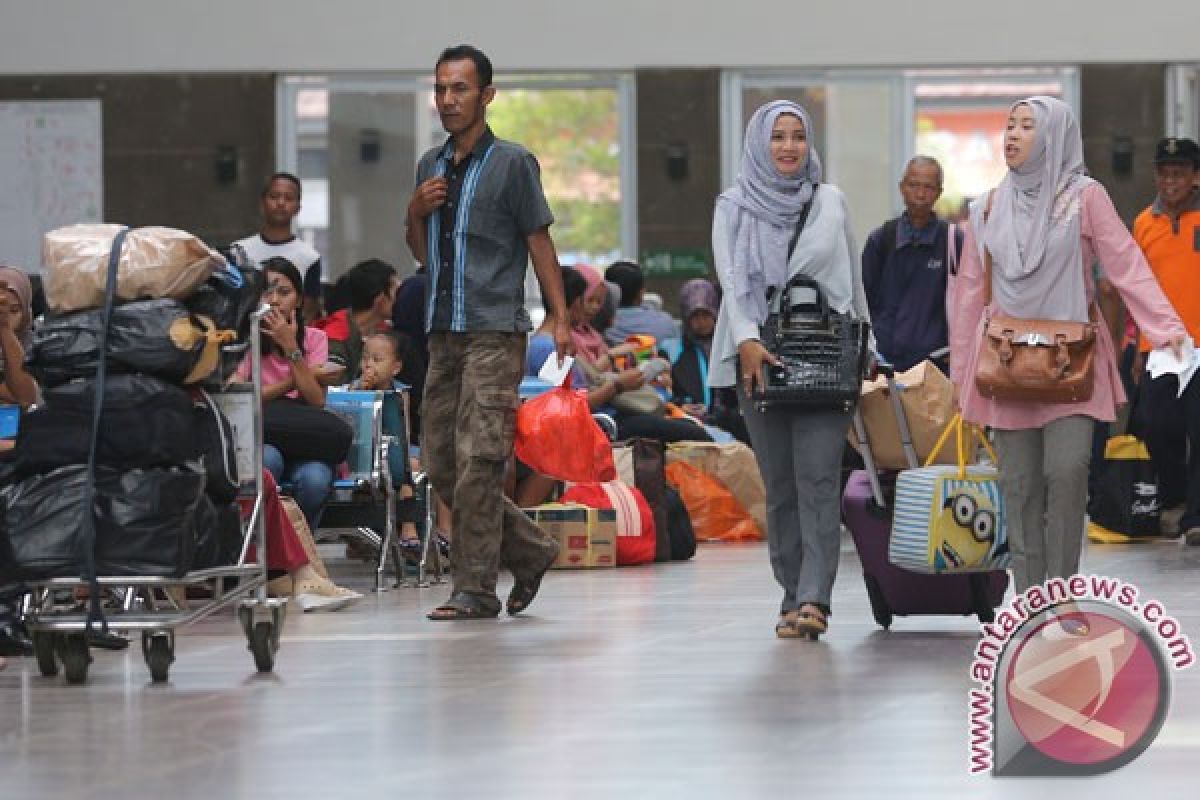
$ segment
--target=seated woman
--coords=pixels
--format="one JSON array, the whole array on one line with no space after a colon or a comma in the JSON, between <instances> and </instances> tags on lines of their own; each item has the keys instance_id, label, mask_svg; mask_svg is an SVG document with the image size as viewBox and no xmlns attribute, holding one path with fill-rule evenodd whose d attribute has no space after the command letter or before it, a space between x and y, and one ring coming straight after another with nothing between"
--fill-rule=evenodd
<instances>
[{"instance_id":1,"label":"seated woman","mask_svg":"<svg viewBox=\"0 0 1200 800\"><path fill-rule=\"evenodd\" d=\"M22 410L38 401L38 385L26 370L24 365L25 355L31 345L32 329L32 287L28 277L21 271L12 267L0 267L0 404L19 406ZM11 449L11 441L5 446L0 444L0 449Z\"/></svg>"},{"instance_id":2,"label":"seated woman","mask_svg":"<svg viewBox=\"0 0 1200 800\"><path fill-rule=\"evenodd\" d=\"M682 351L672 367L673 401L682 407L686 413L715 427L730 433L739 440L748 444L749 438L745 423L738 408L735 390L728 388L711 388L708 384L708 367L711 357L712 344L720 302L716 287L709 280L699 278L687 281L680 289L680 306L684 331Z\"/></svg>"},{"instance_id":3,"label":"seated woman","mask_svg":"<svg viewBox=\"0 0 1200 800\"><path fill-rule=\"evenodd\" d=\"M272 307L262 321L263 343L261 367L264 403L289 398L316 407L324 407L327 391L319 377L326 364L328 356L328 340L324 332L305 324L300 304L303 297L303 285L299 270L287 259L276 257L263 262L266 287L262 299ZM264 447L263 462L278 483L286 481L294 485L294 496L312 530L317 530L321 510L330 494L333 480L333 466L321 461L287 461L276 446L267 443ZM252 369L248 358L238 369L239 378L246 378Z\"/></svg>"},{"instance_id":4,"label":"seated woman","mask_svg":"<svg viewBox=\"0 0 1200 800\"><path fill-rule=\"evenodd\" d=\"M0 405L16 406L22 410L38 401L38 385L24 368L25 354L30 345L32 326L32 286L25 273L15 268L5 266L0 268ZM0 594L0 670L5 666L7 656L26 656L32 654L32 644L17 618L16 609L17 595ZM16 441L11 439L0 439L0 453L10 453Z\"/></svg>"}]
</instances>

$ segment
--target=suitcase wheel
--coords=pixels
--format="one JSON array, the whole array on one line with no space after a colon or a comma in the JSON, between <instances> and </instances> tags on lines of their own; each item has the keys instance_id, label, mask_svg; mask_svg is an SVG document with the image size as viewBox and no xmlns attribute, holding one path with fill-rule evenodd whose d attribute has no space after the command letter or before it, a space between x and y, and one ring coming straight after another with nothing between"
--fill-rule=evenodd
<instances>
[{"instance_id":1,"label":"suitcase wheel","mask_svg":"<svg viewBox=\"0 0 1200 800\"><path fill-rule=\"evenodd\" d=\"M885 630L889 629L893 621L893 613L887 603L877 579L873 575L864 573L864 581L875 621Z\"/></svg>"},{"instance_id":2,"label":"suitcase wheel","mask_svg":"<svg viewBox=\"0 0 1200 800\"><path fill-rule=\"evenodd\" d=\"M986 575L976 573L970 576L970 588L973 604L974 613L981 624L989 624L995 621L995 610L989 600Z\"/></svg>"}]
</instances>

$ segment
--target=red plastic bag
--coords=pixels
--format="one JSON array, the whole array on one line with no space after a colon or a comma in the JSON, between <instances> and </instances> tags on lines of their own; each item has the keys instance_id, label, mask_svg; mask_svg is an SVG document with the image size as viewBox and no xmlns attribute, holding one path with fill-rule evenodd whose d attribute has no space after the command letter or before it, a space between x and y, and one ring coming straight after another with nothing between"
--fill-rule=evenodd
<instances>
[{"instance_id":1,"label":"red plastic bag","mask_svg":"<svg viewBox=\"0 0 1200 800\"><path fill-rule=\"evenodd\" d=\"M515 446L516 457L534 471L556 479L580 483L604 482L616 479L611 443L592 417L585 390L574 390L568 387L571 378L568 374L563 386L552 389L520 406L517 412Z\"/></svg>"},{"instance_id":2,"label":"red plastic bag","mask_svg":"<svg viewBox=\"0 0 1200 800\"><path fill-rule=\"evenodd\" d=\"M678 490L691 519L697 541L758 541L763 538L762 531L752 517L724 484L692 465L680 460L667 465L665 469L667 482Z\"/></svg>"},{"instance_id":3,"label":"red plastic bag","mask_svg":"<svg viewBox=\"0 0 1200 800\"><path fill-rule=\"evenodd\" d=\"M618 566L628 566L655 562L657 543L657 531L653 513L641 492L618 481L572 485L562 496L562 502L572 502L598 509L614 508L617 512L616 561Z\"/></svg>"}]
</instances>

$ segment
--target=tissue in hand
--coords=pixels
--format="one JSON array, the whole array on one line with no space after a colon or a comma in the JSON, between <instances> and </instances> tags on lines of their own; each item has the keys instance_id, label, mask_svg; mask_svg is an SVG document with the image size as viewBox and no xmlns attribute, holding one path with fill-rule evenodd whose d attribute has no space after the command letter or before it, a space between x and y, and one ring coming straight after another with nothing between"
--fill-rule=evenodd
<instances>
[{"instance_id":1,"label":"tissue in hand","mask_svg":"<svg viewBox=\"0 0 1200 800\"><path fill-rule=\"evenodd\" d=\"M1200 356L1191 337L1186 337L1184 341L1182 358L1177 357L1172 349L1168 347L1157 348L1151 351L1146 361L1146 369L1152 379L1156 379L1164 375L1173 374L1178 375L1178 396L1182 395L1200 364Z\"/></svg>"}]
</instances>

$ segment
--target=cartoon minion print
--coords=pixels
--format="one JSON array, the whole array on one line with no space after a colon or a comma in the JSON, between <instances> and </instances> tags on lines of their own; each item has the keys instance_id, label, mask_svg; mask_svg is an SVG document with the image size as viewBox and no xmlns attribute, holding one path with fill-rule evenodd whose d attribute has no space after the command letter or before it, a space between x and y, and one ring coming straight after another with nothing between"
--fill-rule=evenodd
<instances>
[{"instance_id":1,"label":"cartoon minion print","mask_svg":"<svg viewBox=\"0 0 1200 800\"><path fill-rule=\"evenodd\" d=\"M930 540L934 569L939 572L977 568L983 565L993 550L998 522L996 510L988 497L969 487L963 487L953 491L945 500L942 508L934 518L931 527Z\"/></svg>"}]
</instances>

